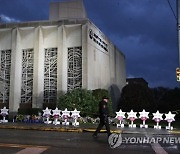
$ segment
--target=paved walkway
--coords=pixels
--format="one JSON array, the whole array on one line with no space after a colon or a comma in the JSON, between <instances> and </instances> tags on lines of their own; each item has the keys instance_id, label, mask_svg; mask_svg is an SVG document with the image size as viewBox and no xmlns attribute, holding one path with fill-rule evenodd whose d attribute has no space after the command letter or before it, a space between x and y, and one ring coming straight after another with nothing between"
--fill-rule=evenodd
<instances>
[{"instance_id":1,"label":"paved walkway","mask_svg":"<svg viewBox=\"0 0 180 154\"><path fill-rule=\"evenodd\" d=\"M18 122L12 123L14 122L9 122L7 123L0 123L0 129L15 129L32 130L49 131L69 132L94 132L97 126L97 124L80 124L80 126L76 126L76 127L71 125L67 126L59 125L48 124L40 123L30 123ZM125 127L123 128L118 128L115 126L111 126L111 132L116 133L120 133L131 134L135 133L136 134L142 134L148 129L148 133L151 134L180 134L180 129L173 128L175 129L171 131L169 131L164 128L163 128L160 130L152 128L139 128L140 127L134 128ZM106 132L105 128L100 131L102 132Z\"/></svg>"}]
</instances>

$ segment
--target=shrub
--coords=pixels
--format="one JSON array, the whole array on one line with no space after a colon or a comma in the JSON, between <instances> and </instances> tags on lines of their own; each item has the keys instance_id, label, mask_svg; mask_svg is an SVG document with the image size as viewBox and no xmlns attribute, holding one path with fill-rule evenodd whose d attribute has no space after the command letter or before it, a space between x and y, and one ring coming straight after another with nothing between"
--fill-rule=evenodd
<instances>
[{"instance_id":1,"label":"shrub","mask_svg":"<svg viewBox=\"0 0 180 154\"><path fill-rule=\"evenodd\" d=\"M83 89L74 89L76 90L69 91L64 95L60 96L59 101L58 107L62 110L64 110L66 107L69 110L74 110L75 108L80 111L81 111L81 115L83 116L96 114L97 113L97 109L98 105L96 100L94 96L92 95L92 91Z\"/></svg>"},{"instance_id":2,"label":"shrub","mask_svg":"<svg viewBox=\"0 0 180 154\"><path fill-rule=\"evenodd\" d=\"M96 117L98 114L98 105L101 100L103 96L107 96L109 97L108 91L104 89L97 89L92 91L92 90L79 89L75 89L71 91L69 91L65 94L60 96L58 106L61 110L64 110L66 108L69 110L74 110L75 108L80 111L81 111L81 116L87 116ZM112 112L112 103L110 98L110 103L108 103L110 111L111 114Z\"/></svg>"}]
</instances>

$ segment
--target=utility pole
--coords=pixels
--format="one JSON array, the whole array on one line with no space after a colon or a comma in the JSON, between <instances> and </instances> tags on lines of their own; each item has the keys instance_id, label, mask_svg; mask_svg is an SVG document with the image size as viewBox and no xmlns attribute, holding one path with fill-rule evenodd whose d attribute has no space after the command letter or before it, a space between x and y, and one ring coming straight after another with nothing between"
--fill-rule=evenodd
<instances>
[{"instance_id":1,"label":"utility pole","mask_svg":"<svg viewBox=\"0 0 180 154\"><path fill-rule=\"evenodd\" d=\"M176 0L176 4L177 16L177 25L178 39L178 67L180 67L180 0Z\"/></svg>"},{"instance_id":2,"label":"utility pole","mask_svg":"<svg viewBox=\"0 0 180 154\"><path fill-rule=\"evenodd\" d=\"M178 67L176 69L176 79L179 84L179 88L180 86L180 0L176 0L176 7L177 13L176 11L177 16L176 14L177 18L176 16L177 20L177 30L178 44Z\"/></svg>"}]
</instances>

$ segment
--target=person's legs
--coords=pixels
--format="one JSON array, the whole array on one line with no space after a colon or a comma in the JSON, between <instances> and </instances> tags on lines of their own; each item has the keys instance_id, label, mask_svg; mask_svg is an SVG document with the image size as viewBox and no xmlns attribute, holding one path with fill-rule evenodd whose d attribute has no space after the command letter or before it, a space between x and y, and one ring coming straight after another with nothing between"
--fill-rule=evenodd
<instances>
[{"instance_id":1,"label":"person's legs","mask_svg":"<svg viewBox=\"0 0 180 154\"><path fill-rule=\"evenodd\" d=\"M104 123L100 122L96 130L93 134L93 137L97 137L97 135L100 131L104 125Z\"/></svg>"},{"instance_id":2,"label":"person's legs","mask_svg":"<svg viewBox=\"0 0 180 154\"><path fill-rule=\"evenodd\" d=\"M105 124L105 125L107 132L108 137L111 135L110 128L108 120Z\"/></svg>"},{"instance_id":3,"label":"person's legs","mask_svg":"<svg viewBox=\"0 0 180 154\"><path fill-rule=\"evenodd\" d=\"M105 126L107 131L107 135L110 136L111 134L110 129L109 120L107 116L105 116L104 123Z\"/></svg>"}]
</instances>

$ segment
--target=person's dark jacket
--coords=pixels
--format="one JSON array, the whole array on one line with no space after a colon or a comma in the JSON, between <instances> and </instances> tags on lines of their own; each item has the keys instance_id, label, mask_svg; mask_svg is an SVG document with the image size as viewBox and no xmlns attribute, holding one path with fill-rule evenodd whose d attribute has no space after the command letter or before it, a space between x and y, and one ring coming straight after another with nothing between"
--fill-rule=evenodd
<instances>
[{"instance_id":1,"label":"person's dark jacket","mask_svg":"<svg viewBox=\"0 0 180 154\"><path fill-rule=\"evenodd\" d=\"M107 102L106 103L103 99L99 104L99 112L100 116L109 116L109 110Z\"/></svg>"}]
</instances>

